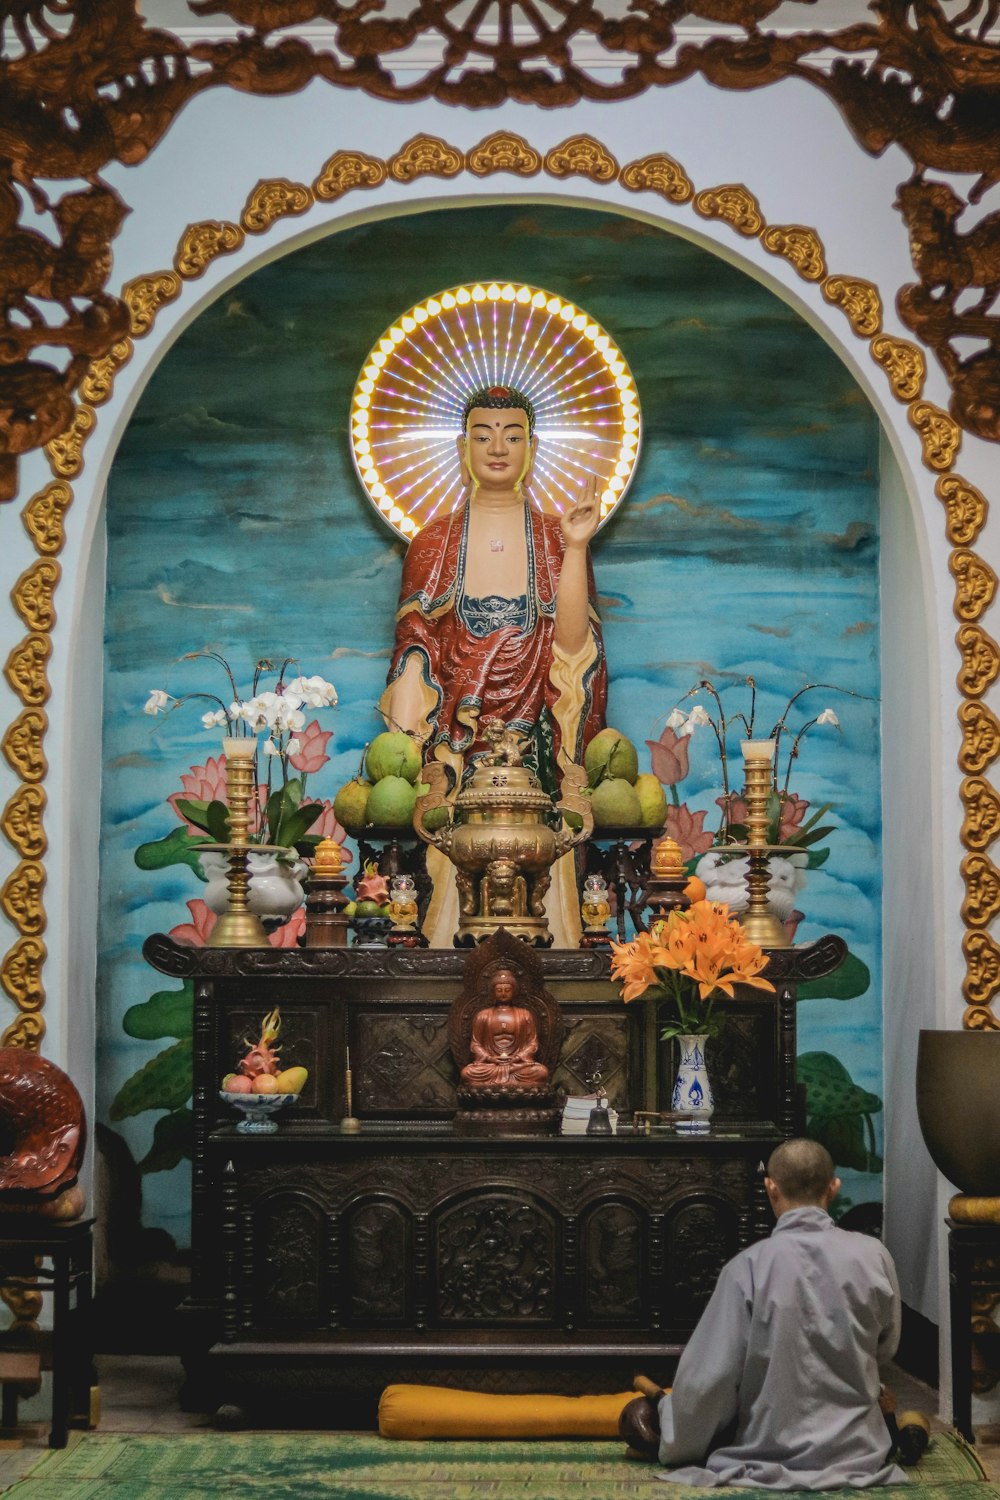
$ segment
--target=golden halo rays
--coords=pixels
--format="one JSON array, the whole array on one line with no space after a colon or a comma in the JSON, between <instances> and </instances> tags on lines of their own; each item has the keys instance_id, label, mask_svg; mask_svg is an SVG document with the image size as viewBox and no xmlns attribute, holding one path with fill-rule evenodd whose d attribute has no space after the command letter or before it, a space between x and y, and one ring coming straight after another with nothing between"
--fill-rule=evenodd
<instances>
[{"instance_id":1,"label":"golden halo rays","mask_svg":"<svg viewBox=\"0 0 1000 1500\"><path fill-rule=\"evenodd\" d=\"M364 491L380 516L408 541L429 521L456 508L463 496L456 446L465 399L478 386L509 385L523 392L534 404L538 450L530 487L530 502L544 513L559 515L572 504L587 473L597 474L602 526L623 498L637 463L641 432L639 402L631 371L613 339L583 309L544 289L517 283L456 285L412 307L392 324L371 349L356 383L351 408L351 451Z\"/></svg>"}]
</instances>

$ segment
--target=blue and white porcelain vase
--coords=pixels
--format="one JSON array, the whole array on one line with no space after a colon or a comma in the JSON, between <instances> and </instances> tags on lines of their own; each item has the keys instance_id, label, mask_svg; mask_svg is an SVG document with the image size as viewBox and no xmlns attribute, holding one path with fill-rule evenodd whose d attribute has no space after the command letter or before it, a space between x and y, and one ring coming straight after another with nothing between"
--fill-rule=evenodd
<instances>
[{"instance_id":1,"label":"blue and white porcelain vase","mask_svg":"<svg viewBox=\"0 0 1000 1500\"><path fill-rule=\"evenodd\" d=\"M675 1122L675 1130L689 1134L708 1132L714 1109L714 1101L705 1058L705 1046L707 1039L706 1034L680 1034L676 1038L680 1052L680 1059L671 1100L671 1110L680 1117Z\"/></svg>"}]
</instances>

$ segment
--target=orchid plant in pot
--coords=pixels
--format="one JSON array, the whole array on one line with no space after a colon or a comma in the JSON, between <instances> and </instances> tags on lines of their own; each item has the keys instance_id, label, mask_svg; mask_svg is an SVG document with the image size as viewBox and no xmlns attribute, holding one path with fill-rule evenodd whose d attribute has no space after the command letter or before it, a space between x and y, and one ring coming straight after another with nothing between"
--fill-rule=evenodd
<instances>
[{"instance_id":1,"label":"orchid plant in pot","mask_svg":"<svg viewBox=\"0 0 1000 1500\"><path fill-rule=\"evenodd\" d=\"M263 918L285 919L303 903L301 880L307 869L304 859L322 839L336 830L316 825L328 822L326 803L305 796L308 774L329 761L324 749L333 732L322 730L317 720L307 721L307 710L332 708L337 702L336 688L319 676L285 678L294 663L286 658L278 668L266 658L255 663L250 694L242 697L228 662L214 651L190 652L183 660L208 658L221 664L230 690L224 698L208 692L189 692L176 697L159 688L151 692L143 710L151 716L167 715L192 700L212 705L201 715L204 729L224 731L223 755L181 777L184 792L168 799L183 824L162 839L141 845L134 856L140 868L153 869L184 862L206 881L205 902L211 911L224 912L227 903L226 854L214 847L230 840L230 810L226 798L226 755L246 755L254 764L247 830L250 910ZM272 672L276 678L273 689L261 687Z\"/></svg>"},{"instance_id":2,"label":"orchid plant in pot","mask_svg":"<svg viewBox=\"0 0 1000 1500\"><path fill-rule=\"evenodd\" d=\"M738 984L772 992L775 988L761 973L768 961L759 945L749 941L739 920L731 916L727 905L704 899L704 886L696 879L689 884L690 906L676 909L628 943L612 942L612 977L622 982L622 999L627 1003L638 998L668 1003L660 1007L661 1040L677 1039L680 1059L670 1107L679 1117L676 1128L691 1133L707 1131L715 1103L706 1066L706 1043L717 1035L723 1023L714 1006L721 993L732 998Z\"/></svg>"}]
</instances>

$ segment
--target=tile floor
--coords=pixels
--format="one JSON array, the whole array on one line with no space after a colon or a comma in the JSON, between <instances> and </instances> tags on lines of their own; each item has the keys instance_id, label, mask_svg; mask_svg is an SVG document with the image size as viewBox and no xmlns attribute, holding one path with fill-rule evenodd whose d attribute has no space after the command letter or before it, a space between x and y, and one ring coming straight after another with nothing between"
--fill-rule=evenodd
<instances>
[{"instance_id":1,"label":"tile floor","mask_svg":"<svg viewBox=\"0 0 1000 1500\"><path fill-rule=\"evenodd\" d=\"M188 1431L212 1426L210 1417L180 1411L177 1399L183 1373L178 1359L170 1356L103 1355L97 1361L101 1395L101 1417L98 1431L155 1433ZM48 1424L28 1421L22 1426L14 1445L0 1442L0 1493L12 1485L30 1468L47 1442ZM890 1377L900 1409L912 1408L930 1413L933 1426L940 1429L944 1426L936 1417L937 1392L894 1367ZM977 1451L991 1478L1000 1482L1000 1427L979 1431Z\"/></svg>"}]
</instances>

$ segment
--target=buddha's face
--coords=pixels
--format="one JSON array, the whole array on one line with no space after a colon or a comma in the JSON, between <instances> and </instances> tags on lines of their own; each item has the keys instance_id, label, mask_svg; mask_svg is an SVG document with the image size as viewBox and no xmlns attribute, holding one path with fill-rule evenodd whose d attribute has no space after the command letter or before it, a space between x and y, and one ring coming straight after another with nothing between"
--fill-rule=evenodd
<instances>
[{"instance_id":1,"label":"buddha's face","mask_svg":"<svg viewBox=\"0 0 1000 1500\"><path fill-rule=\"evenodd\" d=\"M494 1003L501 1005L509 1004L513 999L517 991L517 982L513 974L509 971L500 971L494 976L491 987L491 996Z\"/></svg>"},{"instance_id":2,"label":"buddha's face","mask_svg":"<svg viewBox=\"0 0 1000 1500\"><path fill-rule=\"evenodd\" d=\"M466 434L459 442L459 456L474 486L485 491L511 491L521 484L529 470L535 449L535 441L529 438L527 413L518 408L473 408L469 415Z\"/></svg>"}]
</instances>

